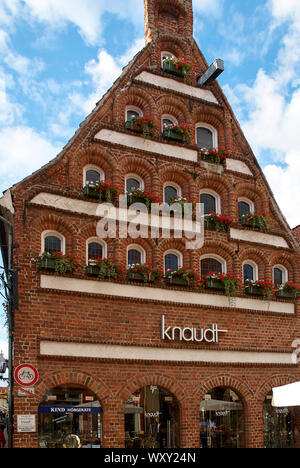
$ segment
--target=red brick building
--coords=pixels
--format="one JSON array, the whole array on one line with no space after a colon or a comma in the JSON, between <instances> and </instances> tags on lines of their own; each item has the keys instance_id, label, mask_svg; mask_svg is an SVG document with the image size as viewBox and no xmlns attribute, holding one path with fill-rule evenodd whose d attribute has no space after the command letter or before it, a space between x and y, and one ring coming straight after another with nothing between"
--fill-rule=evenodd
<instances>
[{"instance_id":1,"label":"red brick building","mask_svg":"<svg viewBox=\"0 0 300 468\"><path fill-rule=\"evenodd\" d=\"M53 161L7 191L0 202L1 213L14 224L14 267L19 269L19 306L15 313L14 366L29 363L37 368L40 377L31 395L22 396L15 385L14 397L15 421L14 443L16 447L100 446L105 447L240 447L293 446L297 444L297 418L293 409L272 409L270 393L273 387L300 380L299 364L293 358L293 341L300 337L299 304L293 297L263 296L268 291L257 286L250 287L246 280L262 280L279 285L290 281L300 284L299 245L278 207L264 176L216 79L200 87L198 80L209 68L193 37L193 19L192 0L145 0L146 47L137 54L62 151ZM175 196L203 203L206 215L213 211L231 217L231 226L206 224L204 244L200 249L186 249L186 239L177 237L140 238L122 237L99 239L97 232L99 198L93 198L97 179L113 184L121 195L137 189L157 195L166 202ZM136 282L137 277L99 277L92 260L96 257L112 259L124 266L149 262L161 271L177 270L183 265L201 275L215 272L243 278L243 285L234 298L228 298L220 281L177 285L176 282ZM59 261L35 260L45 252L51 256L56 250L77 257L78 267L54 272ZM159 131L155 132L142 135L134 123L149 115L153 116ZM193 129L191 139L178 141L180 133L169 130L178 124L186 124ZM36 426L24 432L17 415L33 415ZM181 67L173 67L174 56L195 65L184 77ZM229 151L225 160L220 159L220 152L209 156L203 149L213 147ZM126 210L116 209L113 215L119 221ZM150 231L152 218L147 218L146 229ZM103 194L112 194L111 188L105 188Z\"/></svg>"}]
</instances>

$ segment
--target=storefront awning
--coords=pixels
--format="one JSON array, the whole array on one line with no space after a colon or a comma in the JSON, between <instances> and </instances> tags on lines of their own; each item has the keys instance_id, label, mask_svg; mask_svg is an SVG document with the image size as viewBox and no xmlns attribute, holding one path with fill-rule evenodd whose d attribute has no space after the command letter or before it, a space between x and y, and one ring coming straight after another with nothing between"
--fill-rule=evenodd
<instances>
[{"instance_id":1,"label":"storefront awning","mask_svg":"<svg viewBox=\"0 0 300 468\"><path fill-rule=\"evenodd\" d=\"M239 410L243 408L241 404L239 403L232 402L220 400L210 399L212 400L206 400L201 402L200 409L206 411L218 411L235 410Z\"/></svg>"},{"instance_id":2,"label":"storefront awning","mask_svg":"<svg viewBox=\"0 0 300 468\"><path fill-rule=\"evenodd\" d=\"M273 388L273 395L272 406L277 407L285 407L300 406L300 381L292 384L287 385Z\"/></svg>"}]
</instances>

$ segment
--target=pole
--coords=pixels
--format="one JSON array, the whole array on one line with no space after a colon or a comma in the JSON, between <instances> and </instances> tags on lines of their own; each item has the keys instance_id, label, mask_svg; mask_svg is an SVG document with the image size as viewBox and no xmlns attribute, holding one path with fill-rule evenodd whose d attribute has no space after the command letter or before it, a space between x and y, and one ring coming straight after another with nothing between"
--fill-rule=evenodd
<instances>
[{"instance_id":1,"label":"pole","mask_svg":"<svg viewBox=\"0 0 300 468\"><path fill-rule=\"evenodd\" d=\"M0 220L5 223L8 227L8 268L6 273L9 293L8 308L8 318L9 340L9 352L8 367L9 389L8 408L9 412L8 437L8 448L13 448L13 386L14 382L13 375L13 352L14 330L13 305L12 282L13 268L13 227L11 223L0 215Z\"/></svg>"}]
</instances>

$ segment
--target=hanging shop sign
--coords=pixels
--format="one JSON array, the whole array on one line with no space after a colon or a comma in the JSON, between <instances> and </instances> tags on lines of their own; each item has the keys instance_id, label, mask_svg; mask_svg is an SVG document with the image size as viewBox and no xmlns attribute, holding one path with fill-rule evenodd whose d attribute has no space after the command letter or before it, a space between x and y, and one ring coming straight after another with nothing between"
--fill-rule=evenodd
<instances>
[{"instance_id":1,"label":"hanging shop sign","mask_svg":"<svg viewBox=\"0 0 300 468\"><path fill-rule=\"evenodd\" d=\"M161 318L161 339L173 341L177 339L181 341L202 343L200 342L213 343L219 343L219 333L228 333L228 330L220 330L217 324L210 325L212 326L207 329L201 329L186 327L170 326L166 327L165 322L165 318L164 314Z\"/></svg>"},{"instance_id":2,"label":"hanging shop sign","mask_svg":"<svg viewBox=\"0 0 300 468\"><path fill-rule=\"evenodd\" d=\"M14 377L16 382L22 387L30 387L34 386L37 382L39 378L39 375L37 369L33 366L29 364L22 364L17 367L14 372Z\"/></svg>"}]
</instances>

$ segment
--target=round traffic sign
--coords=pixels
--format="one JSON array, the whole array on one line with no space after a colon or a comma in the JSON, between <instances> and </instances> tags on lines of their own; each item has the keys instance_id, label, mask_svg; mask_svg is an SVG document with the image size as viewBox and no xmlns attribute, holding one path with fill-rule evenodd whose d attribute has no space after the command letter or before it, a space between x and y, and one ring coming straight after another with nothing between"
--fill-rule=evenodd
<instances>
[{"instance_id":1,"label":"round traffic sign","mask_svg":"<svg viewBox=\"0 0 300 468\"><path fill-rule=\"evenodd\" d=\"M25 387L30 387L34 385L35 385L38 380L39 377L37 369L33 366L29 364L22 364L17 367L14 372L14 377L16 381L20 386Z\"/></svg>"}]
</instances>

